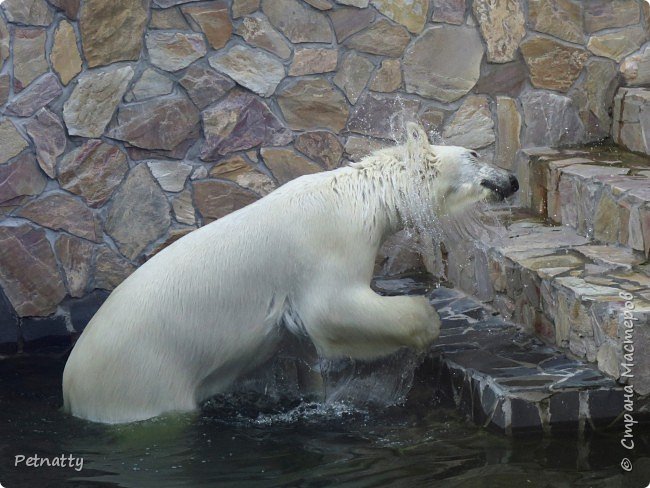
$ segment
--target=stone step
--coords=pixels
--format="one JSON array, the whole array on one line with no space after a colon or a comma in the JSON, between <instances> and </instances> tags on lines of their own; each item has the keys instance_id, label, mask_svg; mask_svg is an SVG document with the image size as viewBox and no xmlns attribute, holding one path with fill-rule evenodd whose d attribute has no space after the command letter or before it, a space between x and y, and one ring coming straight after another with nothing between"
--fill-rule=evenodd
<instances>
[{"instance_id":1,"label":"stone step","mask_svg":"<svg viewBox=\"0 0 650 488\"><path fill-rule=\"evenodd\" d=\"M520 187L520 205L553 223L566 225L576 230L579 235L591 238L603 243L616 244L646 253L650 253L650 159L624 151L614 146L603 146L568 150L558 150L543 148L526 149L519 152L516 164Z\"/></svg>"},{"instance_id":2,"label":"stone step","mask_svg":"<svg viewBox=\"0 0 650 488\"><path fill-rule=\"evenodd\" d=\"M491 220L503 222L507 227L486 223L487 232L480 239L467 239L446 243L449 280L468 293L490 304L507 319L524 325L526 330L577 358L596 363L600 370L615 379L626 381L623 350L626 339L632 339L636 351L650 350L650 266L643 254L626 248L609 245L595 244L569 227L547 225L540 218L502 207L488 212ZM641 395L650 395L650 358L639 353L634 368L634 388ZM633 329L627 328L630 311L635 320ZM635 309L626 311L626 305Z\"/></svg>"},{"instance_id":3,"label":"stone step","mask_svg":"<svg viewBox=\"0 0 650 488\"><path fill-rule=\"evenodd\" d=\"M556 347L548 345L476 300L455 289L439 287L428 290L419 280L377 280L374 285L381 293L426 294L440 315L442 324L440 336L418 374L422 381L432 383L439 399L451 401L465 414L478 424L511 435L534 432L549 433L564 430L580 431L599 430L610 426L624 411L624 389L592 365L570 357Z\"/></svg>"},{"instance_id":4,"label":"stone step","mask_svg":"<svg viewBox=\"0 0 650 488\"><path fill-rule=\"evenodd\" d=\"M615 96L614 103L612 134L612 140L617 144L631 151L647 154L650 154L650 117L647 116L650 111L650 89L644 88L631 88L621 87Z\"/></svg>"}]
</instances>

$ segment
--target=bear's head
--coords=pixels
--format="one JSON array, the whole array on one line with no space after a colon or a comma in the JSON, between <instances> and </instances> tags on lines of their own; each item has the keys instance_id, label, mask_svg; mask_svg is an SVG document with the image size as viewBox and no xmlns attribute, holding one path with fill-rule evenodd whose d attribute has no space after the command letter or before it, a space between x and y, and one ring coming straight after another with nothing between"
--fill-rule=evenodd
<instances>
[{"instance_id":1,"label":"bear's head","mask_svg":"<svg viewBox=\"0 0 650 488\"><path fill-rule=\"evenodd\" d=\"M477 151L456 146L431 145L423 129L418 124L410 123L407 127L407 135L406 150L409 161L407 165L414 165L427 182L429 196L434 199L433 203L439 213L452 214L462 210L472 204L482 201L492 202L501 201L515 193L520 188L517 179L512 173L481 161Z\"/></svg>"}]
</instances>

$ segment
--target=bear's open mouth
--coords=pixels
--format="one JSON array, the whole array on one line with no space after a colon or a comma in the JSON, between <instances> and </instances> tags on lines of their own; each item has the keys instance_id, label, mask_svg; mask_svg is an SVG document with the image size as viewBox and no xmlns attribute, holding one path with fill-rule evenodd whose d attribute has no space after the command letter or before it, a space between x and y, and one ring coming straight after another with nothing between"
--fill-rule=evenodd
<instances>
[{"instance_id":1,"label":"bear's open mouth","mask_svg":"<svg viewBox=\"0 0 650 488\"><path fill-rule=\"evenodd\" d=\"M506 196L504 190L495 183L491 181L487 180L483 180L480 184L484 187L492 191L493 195L497 201L501 201L505 200Z\"/></svg>"}]
</instances>

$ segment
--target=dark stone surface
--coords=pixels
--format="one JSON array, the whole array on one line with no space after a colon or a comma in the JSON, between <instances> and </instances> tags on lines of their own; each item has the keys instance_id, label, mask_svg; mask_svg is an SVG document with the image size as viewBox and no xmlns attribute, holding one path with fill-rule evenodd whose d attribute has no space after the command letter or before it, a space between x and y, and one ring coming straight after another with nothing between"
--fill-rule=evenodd
<instances>
[{"instance_id":1,"label":"dark stone surface","mask_svg":"<svg viewBox=\"0 0 650 488\"><path fill-rule=\"evenodd\" d=\"M513 434L519 433L540 432L542 431L542 425L539 413L538 404L527 399L512 398L510 402L511 412L511 427Z\"/></svg>"},{"instance_id":2,"label":"dark stone surface","mask_svg":"<svg viewBox=\"0 0 650 488\"><path fill-rule=\"evenodd\" d=\"M19 335L18 319L13 308L1 288L0 289L0 354L14 354L17 350Z\"/></svg>"},{"instance_id":3,"label":"dark stone surface","mask_svg":"<svg viewBox=\"0 0 650 488\"><path fill-rule=\"evenodd\" d=\"M30 317L22 319L21 329L24 342L23 347L24 351L31 352L37 352L59 350L64 350L71 345L71 335L67 328L64 316L50 316L52 317L40 318Z\"/></svg>"},{"instance_id":4,"label":"dark stone surface","mask_svg":"<svg viewBox=\"0 0 650 488\"><path fill-rule=\"evenodd\" d=\"M558 430L575 426L579 421L579 409L580 405L579 392L575 390L573 391L561 392L554 395L550 398L549 403L550 421L554 430Z\"/></svg>"},{"instance_id":5,"label":"dark stone surface","mask_svg":"<svg viewBox=\"0 0 650 488\"><path fill-rule=\"evenodd\" d=\"M71 322L75 331L76 332L81 333L84 329L90 320L110 294L108 291L100 290L96 290L80 299L69 302L68 306Z\"/></svg>"},{"instance_id":6,"label":"dark stone surface","mask_svg":"<svg viewBox=\"0 0 650 488\"><path fill-rule=\"evenodd\" d=\"M624 405L624 392L620 390L605 389L603 390L594 390L589 392L588 397L588 404L589 418L596 428L606 426L612 423L617 417L625 412Z\"/></svg>"}]
</instances>

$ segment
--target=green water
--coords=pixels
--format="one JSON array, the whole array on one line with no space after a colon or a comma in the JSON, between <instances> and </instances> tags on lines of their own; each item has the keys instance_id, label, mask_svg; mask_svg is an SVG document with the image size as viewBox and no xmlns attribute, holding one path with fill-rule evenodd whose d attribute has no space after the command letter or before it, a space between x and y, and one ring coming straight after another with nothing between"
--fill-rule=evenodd
<instances>
[{"instance_id":1,"label":"green water","mask_svg":"<svg viewBox=\"0 0 650 488\"><path fill-rule=\"evenodd\" d=\"M197 414L117 427L95 425L61 414L60 380L64 361L45 357L23 357L0 361L0 484L6 488L23 487L272 487L429 487L645 487L650 479L650 459L635 459L635 470L624 478L621 473L617 432L581 440L571 435L551 439L531 438L513 440L477 428L451 409L437 404L430 390L419 377L405 405L386 408L354 408L343 405L325 406L294 401L266 405L263 398L246 398L236 405L222 401ZM65 455L84 459L83 469L14 466L15 455L54 457Z\"/></svg>"}]
</instances>

